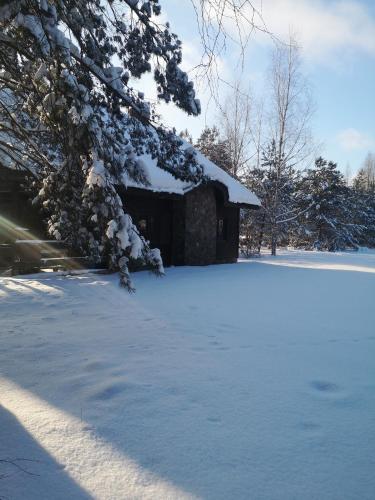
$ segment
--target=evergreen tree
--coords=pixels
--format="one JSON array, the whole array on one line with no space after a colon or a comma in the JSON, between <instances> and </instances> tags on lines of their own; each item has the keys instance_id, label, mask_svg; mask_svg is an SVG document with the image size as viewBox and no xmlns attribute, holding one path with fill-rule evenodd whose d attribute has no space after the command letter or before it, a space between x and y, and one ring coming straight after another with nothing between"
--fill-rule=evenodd
<instances>
[{"instance_id":1,"label":"evergreen tree","mask_svg":"<svg viewBox=\"0 0 375 500\"><path fill-rule=\"evenodd\" d=\"M266 225L266 214L264 208L261 207L257 210L251 210L243 209L240 213L240 251L244 256L248 257L260 254L261 247L269 241Z\"/></svg>"},{"instance_id":2,"label":"evergreen tree","mask_svg":"<svg viewBox=\"0 0 375 500\"><path fill-rule=\"evenodd\" d=\"M48 221L48 229L55 238L64 240L96 261L108 255L110 267L121 269L121 284L131 289L127 263L129 259L140 259L161 273L163 269L159 251L150 249L134 225L118 193L118 186L123 184L126 176L147 182L147 176L138 155L146 152L157 158L159 166L180 178L193 181L202 178L202 169L197 163L192 149L181 148L183 142L173 134L152 123L153 114L142 93L135 92L129 86L129 78L137 78L152 70L159 98L167 102L171 101L188 113L196 115L201 111L189 78L179 67L182 57L180 40L165 26L156 22L161 10L158 0L113 2L109 0L88 0L84 2L67 0L14 0L1 3L0 11L0 153L11 163L33 172L38 193L36 201L42 204ZM119 67L112 65L115 54Z\"/></svg>"},{"instance_id":3,"label":"evergreen tree","mask_svg":"<svg viewBox=\"0 0 375 500\"><path fill-rule=\"evenodd\" d=\"M361 168L356 175L353 180L353 187L357 190L355 191L360 192L364 193L367 192L368 188L367 177L365 170Z\"/></svg>"},{"instance_id":4,"label":"evergreen tree","mask_svg":"<svg viewBox=\"0 0 375 500\"><path fill-rule=\"evenodd\" d=\"M372 193L367 193L359 192L355 189L352 189L352 196L355 203L355 209L353 212L353 221L357 224L361 226L362 230L358 238L358 242L360 246L375 248L375 195Z\"/></svg>"},{"instance_id":5,"label":"evergreen tree","mask_svg":"<svg viewBox=\"0 0 375 500\"><path fill-rule=\"evenodd\" d=\"M370 152L367 156L362 166L355 177L353 182L353 186L359 191L375 194L375 155Z\"/></svg>"},{"instance_id":6,"label":"evergreen tree","mask_svg":"<svg viewBox=\"0 0 375 500\"><path fill-rule=\"evenodd\" d=\"M206 127L202 132L195 145L195 147L201 151L207 158L224 170L231 174L232 172L232 166L231 162L230 149L227 141L221 139L219 131L215 125L212 128Z\"/></svg>"},{"instance_id":7,"label":"evergreen tree","mask_svg":"<svg viewBox=\"0 0 375 500\"><path fill-rule=\"evenodd\" d=\"M359 206L353 190L347 186L343 175L337 168L335 163L327 161L320 157L315 162L315 167L307 170L306 174L298 186L299 195L302 205L298 225L295 229L292 239L294 245L302 248L333 251L342 250L349 247L357 249L361 236L367 227L357 218Z\"/></svg>"},{"instance_id":8,"label":"evergreen tree","mask_svg":"<svg viewBox=\"0 0 375 500\"><path fill-rule=\"evenodd\" d=\"M247 222L243 221L243 229L247 228L248 233L253 232L249 243L252 247L260 249L261 245L266 244L270 246L272 255L276 254L277 246L281 243L286 243L288 238L288 232L291 224L295 223L298 216L299 207L295 187L298 177L297 173L285 160L284 155L279 153L276 142L272 141L263 154L261 166L250 170L246 178L246 185L257 194L262 204L261 210L254 214L249 212Z\"/></svg>"},{"instance_id":9,"label":"evergreen tree","mask_svg":"<svg viewBox=\"0 0 375 500\"><path fill-rule=\"evenodd\" d=\"M353 183L353 195L356 200L356 221L365 227L365 229L360 238L360 243L362 246L375 247L375 158L373 154L369 153L366 158L364 164L355 177Z\"/></svg>"}]
</instances>

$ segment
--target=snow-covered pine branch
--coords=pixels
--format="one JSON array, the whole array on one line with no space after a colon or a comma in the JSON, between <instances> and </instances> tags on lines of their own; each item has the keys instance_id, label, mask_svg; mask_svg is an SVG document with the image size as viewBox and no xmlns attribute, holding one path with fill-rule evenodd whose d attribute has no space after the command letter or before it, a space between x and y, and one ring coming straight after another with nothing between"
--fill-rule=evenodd
<instances>
[{"instance_id":1,"label":"snow-covered pine branch","mask_svg":"<svg viewBox=\"0 0 375 500\"><path fill-rule=\"evenodd\" d=\"M23 164L35 174L37 194L34 202L42 205L51 235L66 242L96 262L109 255L109 266L121 269L121 283L131 289L127 259L139 259L159 273L164 272L159 251L151 249L135 227L117 191L127 177L147 183L147 175L138 157L147 152L158 160L158 165L181 179L198 181L202 176L202 167L197 164L193 150L182 148L182 141L173 134L150 123L150 109L143 97L128 86L129 79L153 70L159 98L176 104L189 114L199 114L200 108L192 83L179 66L182 60L181 43L168 27L156 22L161 10L158 0L141 2L127 0L119 3L95 0L73 2L66 0L12 0L0 6L0 115L3 126L0 130L1 158L7 163ZM114 55L118 62L113 65Z\"/></svg>"}]
</instances>

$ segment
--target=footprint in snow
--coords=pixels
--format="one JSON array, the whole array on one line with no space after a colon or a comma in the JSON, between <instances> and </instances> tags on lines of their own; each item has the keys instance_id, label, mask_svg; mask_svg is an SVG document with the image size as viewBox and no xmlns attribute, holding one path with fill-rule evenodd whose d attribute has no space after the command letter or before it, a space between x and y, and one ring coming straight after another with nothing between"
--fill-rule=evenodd
<instances>
[{"instance_id":1,"label":"footprint in snow","mask_svg":"<svg viewBox=\"0 0 375 500\"><path fill-rule=\"evenodd\" d=\"M165 393L169 395L175 396L179 396L181 394L181 390L177 387L171 386L172 387L168 387L165 389Z\"/></svg>"},{"instance_id":2,"label":"footprint in snow","mask_svg":"<svg viewBox=\"0 0 375 500\"><path fill-rule=\"evenodd\" d=\"M335 384L327 381L312 381L310 385L316 390L320 392L327 393L335 393L339 391L339 387Z\"/></svg>"},{"instance_id":3,"label":"footprint in snow","mask_svg":"<svg viewBox=\"0 0 375 500\"><path fill-rule=\"evenodd\" d=\"M57 470L62 470L66 469L66 465L64 464L62 464L56 463L55 466Z\"/></svg>"},{"instance_id":4,"label":"footprint in snow","mask_svg":"<svg viewBox=\"0 0 375 500\"><path fill-rule=\"evenodd\" d=\"M120 384L111 384L107 386L100 389L93 394L91 399L98 400L103 400L101 401L109 400L123 392L123 391L127 389L127 385L119 383Z\"/></svg>"},{"instance_id":5,"label":"footprint in snow","mask_svg":"<svg viewBox=\"0 0 375 500\"><path fill-rule=\"evenodd\" d=\"M319 429L320 427L320 425L310 421L303 421L298 424L298 428L304 431L315 431Z\"/></svg>"},{"instance_id":6,"label":"footprint in snow","mask_svg":"<svg viewBox=\"0 0 375 500\"><path fill-rule=\"evenodd\" d=\"M217 423L221 422L221 419L218 417L208 417L207 420L208 422L213 423Z\"/></svg>"},{"instance_id":7,"label":"footprint in snow","mask_svg":"<svg viewBox=\"0 0 375 500\"><path fill-rule=\"evenodd\" d=\"M105 364L103 362L99 361L89 361L84 365L84 369L89 372L104 368L105 366Z\"/></svg>"}]
</instances>

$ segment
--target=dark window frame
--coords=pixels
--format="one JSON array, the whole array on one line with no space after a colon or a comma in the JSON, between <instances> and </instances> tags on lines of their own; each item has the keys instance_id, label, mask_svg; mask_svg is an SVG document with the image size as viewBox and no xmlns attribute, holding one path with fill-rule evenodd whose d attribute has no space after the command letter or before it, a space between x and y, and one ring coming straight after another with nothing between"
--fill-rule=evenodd
<instances>
[{"instance_id":1,"label":"dark window frame","mask_svg":"<svg viewBox=\"0 0 375 500\"><path fill-rule=\"evenodd\" d=\"M228 222L227 218L223 217L219 217L217 220L217 239L220 241L227 241L228 239Z\"/></svg>"}]
</instances>

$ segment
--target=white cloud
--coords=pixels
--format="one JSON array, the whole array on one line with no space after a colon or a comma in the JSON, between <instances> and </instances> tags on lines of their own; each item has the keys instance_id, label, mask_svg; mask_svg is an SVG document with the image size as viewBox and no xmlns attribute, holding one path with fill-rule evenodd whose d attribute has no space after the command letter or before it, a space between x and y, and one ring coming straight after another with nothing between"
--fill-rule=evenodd
<instances>
[{"instance_id":1,"label":"white cloud","mask_svg":"<svg viewBox=\"0 0 375 500\"><path fill-rule=\"evenodd\" d=\"M352 128L348 128L339 132L336 138L341 148L347 151L360 150L366 150L375 147L375 140L367 134L361 132L356 129Z\"/></svg>"},{"instance_id":2,"label":"white cloud","mask_svg":"<svg viewBox=\"0 0 375 500\"><path fill-rule=\"evenodd\" d=\"M287 39L289 32L295 33L304 50L304 55L311 60L322 62L337 62L344 55L356 52L362 52L375 57L375 19L365 4L357 0L268 0L264 2L259 1L264 21L270 32L283 39ZM256 37L265 41L269 40L268 36Z\"/></svg>"}]
</instances>

